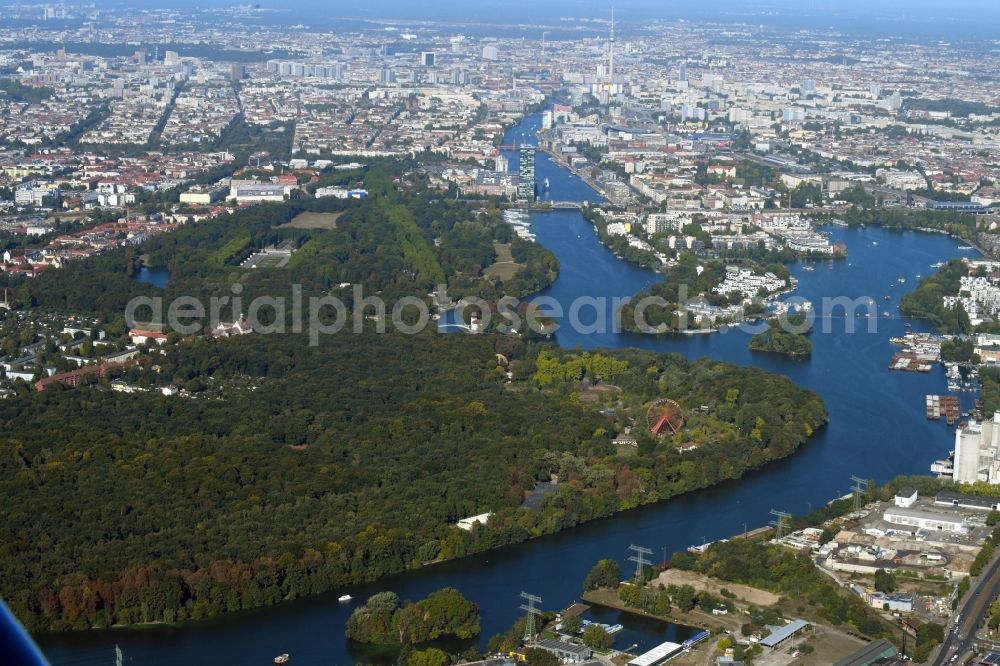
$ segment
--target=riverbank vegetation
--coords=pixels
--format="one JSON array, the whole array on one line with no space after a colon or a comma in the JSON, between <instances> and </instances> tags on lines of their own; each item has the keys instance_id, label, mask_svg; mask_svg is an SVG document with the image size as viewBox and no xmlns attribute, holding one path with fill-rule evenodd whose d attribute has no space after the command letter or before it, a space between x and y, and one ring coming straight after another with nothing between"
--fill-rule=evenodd
<instances>
[{"instance_id":1,"label":"riverbank vegetation","mask_svg":"<svg viewBox=\"0 0 1000 666\"><path fill-rule=\"evenodd\" d=\"M976 240L978 219L976 215L952 211L942 211L926 209L858 207L853 207L837 215L851 226L868 225L900 230L929 230L950 234L972 243Z\"/></svg>"},{"instance_id":2,"label":"riverbank vegetation","mask_svg":"<svg viewBox=\"0 0 1000 666\"><path fill-rule=\"evenodd\" d=\"M965 338L955 337L943 341L941 344L941 360L945 362L972 363L978 366L981 362L981 357L975 351L975 341L970 338Z\"/></svg>"},{"instance_id":3,"label":"riverbank vegetation","mask_svg":"<svg viewBox=\"0 0 1000 666\"><path fill-rule=\"evenodd\" d=\"M700 555L688 553L676 553L671 561L672 566L681 570L694 571L722 581L742 584L776 593L814 607L822 617L836 626L846 624L872 639L891 635L891 630L862 599L841 589L817 569L810 559L781 546L765 544L745 539L735 539L727 542L717 542ZM750 632L761 629L769 622L764 617L756 625L751 615Z\"/></svg>"},{"instance_id":4,"label":"riverbank vegetation","mask_svg":"<svg viewBox=\"0 0 1000 666\"><path fill-rule=\"evenodd\" d=\"M981 386L981 398L983 402L983 413L989 417L1000 410L1000 368L992 367L984 367L979 370Z\"/></svg>"},{"instance_id":5,"label":"riverbank vegetation","mask_svg":"<svg viewBox=\"0 0 1000 666\"><path fill-rule=\"evenodd\" d=\"M628 237L624 235L608 233L608 222L599 211L592 207L585 207L580 210L583 215L595 228L602 243L623 260L656 272L662 268L662 262L655 252L647 249L636 247L630 243Z\"/></svg>"},{"instance_id":6,"label":"riverbank vegetation","mask_svg":"<svg viewBox=\"0 0 1000 666\"><path fill-rule=\"evenodd\" d=\"M925 319L932 322L939 332L946 334L965 334L972 330L970 319L964 308L959 304L954 307L946 307L943 300L945 296L958 296L960 289L960 278L968 274L968 267L960 258L948 262L936 273L921 280L916 290L903 296L900 302L900 313Z\"/></svg>"},{"instance_id":7,"label":"riverbank vegetation","mask_svg":"<svg viewBox=\"0 0 1000 666\"><path fill-rule=\"evenodd\" d=\"M593 566L583 583L583 589L585 592L597 589L604 588L612 589L616 588L621 580L621 573L619 565L617 561L612 559L603 559Z\"/></svg>"},{"instance_id":8,"label":"riverbank vegetation","mask_svg":"<svg viewBox=\"0 0 1000 666\"><path fill-rule=\"evenodd\" d=\"M243 336L223 341L194 340L166 348L156 364L131 367L122 379L147 391L124 395L104 385L16 396L0 402L0 484L8 499L0 532L0 593L32 631L199 619L333 590L441 559L454 558L524 540L731 479L793 453L827 418L820 398L779 376L707 360L696 361L633 350L582 354L499 336L365 334L337 336L311 348L303 336ZM684 411L689 425L675 435L655 440L637 425L638 445L622 452L612 439L625 425L643 418L645 405L660 398L672 398ZM558 478L558 491L533 510L521 506L539 482ZM463 530L453 526L459 519L492 510L488 523ZM160 387L170 384L190 392L190 397L161 395Z\"/></svg>"}]
</instances>

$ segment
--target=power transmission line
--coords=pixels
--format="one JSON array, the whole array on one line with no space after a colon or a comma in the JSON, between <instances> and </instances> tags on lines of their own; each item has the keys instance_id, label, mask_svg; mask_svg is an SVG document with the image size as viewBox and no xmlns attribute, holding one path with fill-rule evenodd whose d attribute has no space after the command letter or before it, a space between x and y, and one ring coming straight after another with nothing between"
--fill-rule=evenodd
<instances>
[{"instance_id":1,"label":"power transmission line","mask_svg":"<svg viewBox=\"0 0 1000 666\"><path fill-rule=\"evenodd\" d=\"M854 495L855 504L854 509L856 511L860 511L861 505L862 494L867 493L869 482L865 479L852 475L851 479L854 484L852 488Z\"/></svg>"},{"instance_id":2,"label":"power transmission line","mask_svg":"<svg viewBox=\"0 0 1000 666\"><path fill-rule=\"evenodd\" d=\"M772 509L770 515L775 516L775 520L772 520L769 524L775 528L776 535L775 539L781 539L784 535L789 526L788 522L792 515L789 513Z\"/></svg>"},{"instance_id":3,"label":"power transmission line","mask_svg":"<svg viewBox=\"0 0 1000 666\"><path fill-rule=\"evenodd\" d=\"M633 551L636 554L628 558L628 560L636 563L636 579L641 582L644 568L651 565L651 561L648 557L652 555L652 549L634 545L630 545L629 550Z\"/></svg>"},{"instance_id":4,"label":"power transmission line","mask_svg":"<svg viewBox=\"0 0 1000 666\"><path fill-rule=\"evenodd\" d=\"M540 614L540 610L535 606L542 603L542 598L522 591L519 596L526 601L518 607L527 612L527 617L525 627L524 641L527 643L533 640L536 634L535 619L535 614Z\"/></svg>"}]
</instances>

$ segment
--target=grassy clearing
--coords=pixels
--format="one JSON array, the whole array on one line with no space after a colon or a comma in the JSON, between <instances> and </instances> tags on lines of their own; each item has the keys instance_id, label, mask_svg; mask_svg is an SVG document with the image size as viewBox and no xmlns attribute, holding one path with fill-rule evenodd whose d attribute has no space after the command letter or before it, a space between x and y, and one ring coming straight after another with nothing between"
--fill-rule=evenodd
<instances>
[{"instance_id":1,"label":"grassy clearing","mask_svg":"<svg viewBox=\"0 0 1000 666\"><path fill-rule=\"evenodd\" d=\"M510 243L494 243L494 248L497 255L496 261L484 271L486 276L492 278L499 278L501 281L510 279L522 269L525 265L514 262Z\"/></svg>"},{"instance_id":2,"label":"grassy clearing","mask_svg":"<svg viewBox=\"0 0 1000 666\"><path fill-rule=\"evenodd\" d=\"M726 589L736 595L738 599L757 606L766 607L776 604L781 600L780 596L771 592L741 584L715 580L709 577L693 572L676 569L670 569L660 574L657 582L666 586L675 585L680 586L686 584L690 585L700 592L708 592L717 596L721 596L721 590Z\"/></svg>"},{"instance_id":3,"label":"grassy clearing","mask_svg":"<svg viewBox=\"0 0 1000 666\"><path fill-rule=\"evenodd\" d=\"M312 229L331 230L336 228L337 222L342 213L338 212L330 213L302 212L286 224L281 225L277 228Z\"/></svg>"}]
</instances>

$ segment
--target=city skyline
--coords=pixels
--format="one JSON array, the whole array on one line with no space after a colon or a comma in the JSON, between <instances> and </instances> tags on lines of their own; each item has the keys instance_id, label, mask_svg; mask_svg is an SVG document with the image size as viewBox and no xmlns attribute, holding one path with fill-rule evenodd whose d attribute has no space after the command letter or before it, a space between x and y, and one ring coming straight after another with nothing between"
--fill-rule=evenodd
<instances>
[{"instance_id":1,"label":"city skyline","mask_svg":"<svg viewBox=\"0 0 1000 666\"><path fill-rule=\"evenodd\" d=\"M211 2L4 4L0 12L0 497L0 596L21 638L45 652L16 658L41 663L370 663L399 666L839 664L1000 663L1000 254L1000 6L979 2L727 0L713 4L585 1L330 5Z\"/></svg>"}]
</instances>

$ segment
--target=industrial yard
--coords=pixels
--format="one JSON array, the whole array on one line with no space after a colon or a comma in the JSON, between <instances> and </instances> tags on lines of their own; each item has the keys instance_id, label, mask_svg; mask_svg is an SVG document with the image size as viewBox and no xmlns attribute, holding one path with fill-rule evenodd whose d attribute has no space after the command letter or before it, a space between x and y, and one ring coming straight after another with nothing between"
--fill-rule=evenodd
<instances>
[{"instance_id":1,"label":"industrial yard","mask_svg":"<svg viewBox=\"0 0 1000 666\"><path fill-rule=\"evenodd\" d=\"M875 502L819 528L810 528L785 535L778 540L782 545L811 552L818 567L875 608L894 618L905 619L917 626L927 621L943 622L951 613L951 603L956 585L969 574L977 555L994 529L986 524L990 512L996 510L997 500L945 492L923 498L913 488L899 490L892 502ZM877 580L891 574L891 589L878 589Z\"/></svg>"}]
</instances>

